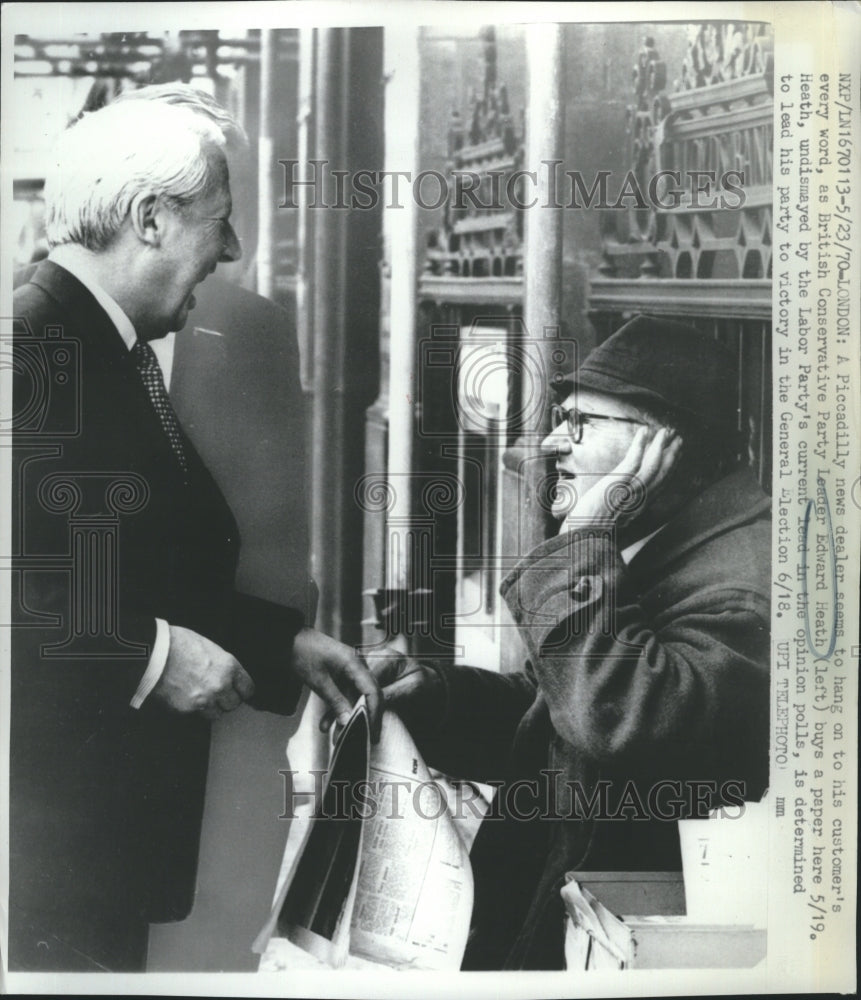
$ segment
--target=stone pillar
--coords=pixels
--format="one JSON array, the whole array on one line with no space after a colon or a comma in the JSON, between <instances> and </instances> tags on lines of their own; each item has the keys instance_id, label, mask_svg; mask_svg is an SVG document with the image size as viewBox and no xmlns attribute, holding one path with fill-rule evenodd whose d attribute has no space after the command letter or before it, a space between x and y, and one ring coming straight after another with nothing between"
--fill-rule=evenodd
<instances>
[{"instance_id":1,"label":"stone pillar","mask_svg":"<svg viewBox=\"0 0 861 1000\"><path fill-rule=\"evenodd\" d=\"M257 293L272 299L274 286L273 271L274 244L273 233L274 222L273 207L275 201L273 171L275 160L273 140L272 113L273 75L276 45L275 32L269 28L260 31L260 97L258 151L258 226L257 269Z\"/></svg>"},{"instance_id":2,"label":"stone pillar","mask_svg":"<svg viewBox=\"0 0 861 1000\"><path fill-rule=\"evenodd\" d=\"M413 561L415 550L412 527L414 481L413 452L415 430L417 289L418 285L417 210L409 183L399 180L397 208L383 209L384 260L382 265L381 340L381 374L379 399L367 410L367 461L368 485L375 484L360 501L365 512L365 596L374 596L378 618L392 622L381 610L390 603L403 609L411 604L407 594L416 587ZM385 170L418 173L419 105L419 28L411 26L384 29L384 79L388 82L385 98ZM371 643L386 636L372 627L373 618L367 618L364 638ZM385 188L386 204L390 203L389 188Z\"/></svg>"},{"instance_id":3,"label":"stone pillar","mask_svg":"<svg viewBox=\"0 0 861 1000\"><path fill-rule=\"evenodd\" d=\"M554 161L563 161L564 111L562 100L562 25L541 23L526 26L528 81L528 100L526 122L525 170L537 172L536 204L524 212L524 332L531 342L526 350L539 354L548 377L559 359L562 264L562 209L545 207L554 201L550 187ZM544 540L547 528L546 505L540 501L546 490L547 463L536 449L544 428L546 406L536 406L535 393L547 394L547 385L537 385L533 379L523 378L521 411L530 415L531 425L523 428L524 434L504 455L503 508L507 531L502 547L507 558L519 558ZM516 671L522 668L522 652L517 641L502 643L501 670Z\"/></svg>"}]
</instances>

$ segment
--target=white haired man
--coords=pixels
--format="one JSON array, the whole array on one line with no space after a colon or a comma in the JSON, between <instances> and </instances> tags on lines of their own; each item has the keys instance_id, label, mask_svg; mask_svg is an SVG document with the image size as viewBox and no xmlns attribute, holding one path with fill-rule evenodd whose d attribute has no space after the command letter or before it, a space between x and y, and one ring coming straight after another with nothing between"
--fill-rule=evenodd
<instances>
[{"instance_id":1,"label":"white haired man","mask_svg":"<svg viewBox=\"0 0 861 1000\"><path fill-rule=\"evenodd\" d=\"M230 221L232 206L223 128L190 110L160 102L128 101L87 115L61 137L54 169L46 184L48 258L15 293L16 535L20 540L21 603L29 626L12 630L9 967L19 970L143 970L149 921L183 917L193 893L209 741L208 721L250 699L258 706L292 712L304 680L342 716L358 693L378 705L377 685L355 653L335 642L293 643L304 627L302 613L234 590L239 544L235 520L225 499L172 410L150 342L184 326L196 303L194 290L219 264L238 260L242 249Z\"/></svg>"}]
</instances>

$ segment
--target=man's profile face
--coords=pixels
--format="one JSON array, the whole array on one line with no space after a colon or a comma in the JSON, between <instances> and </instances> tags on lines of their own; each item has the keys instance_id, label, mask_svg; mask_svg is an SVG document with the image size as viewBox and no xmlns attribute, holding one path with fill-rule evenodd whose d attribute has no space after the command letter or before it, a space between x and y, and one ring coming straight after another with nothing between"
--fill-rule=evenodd
<instances>
[{"instance_id":1,"label":"man's profile face","mask_svg":"<svg viewBox=\"0 0 861 1000\"><path fill-rule=\"evenodd\" d=\"M215 182L208 191L191 204L170 212L162 248L163 254L160 270L162 286L153 290L159 301L155 326L167 332L182 330L195 303L193 292L196 286L215 270L218 263L239 260L242 250L230 220L232 205L227 165L221 153L213 150Z\"/></svg>"},{"instance_id":2,"label":"man's profile face","mask_svg":"<svg viewBox=\"0 0 861 1000\"><path fill-rule=\"evenodd\" d=\"M229 174L233 208L230 222L242 245L242 260L235 262L222 262L217 272L220 278L239 284L253 263L256 251L258 226L256 193L257 179L248 150L234 142L228 142L225 153Z\"/></svg>"},{"instance_id":3,"label":"man's profile face","mask_svg":"<svg viewBox=\"0 0 861 1000\"><path fill-rule=\"evenodd\" d=\"M577 409L582 413L622 419L590 419L587 415L582 422L582 438L575 444L568 422L563 422L544 439L541 446L545 453L556 456L555 468L563 482L563 487L557 490L552 509L553 515L561 520L567 515L570 504L571 491L564 489L564 480L571 482L577 492L583 492L596 484L599 478L612 472L624 458L642 424L638 412L622 400L615 397L581 389L577 394L570 394L562 405L565 410Z\"/></svg>"}]
</instances>

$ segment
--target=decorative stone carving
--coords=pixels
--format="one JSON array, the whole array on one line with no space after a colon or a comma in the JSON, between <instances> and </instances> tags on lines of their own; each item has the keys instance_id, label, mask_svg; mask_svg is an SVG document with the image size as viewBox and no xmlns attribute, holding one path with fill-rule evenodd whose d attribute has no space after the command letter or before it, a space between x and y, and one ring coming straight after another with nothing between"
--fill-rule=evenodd
<instances>
[{"instance_id":1,"label":"decorative stone carving","mask_svg":"<svg viewBox=\"0 0 861 1000\"><path fill-rule=\"evenodd\" d=\"M739 360L738 427L747 437L747 457L767 490L770 476L772 205L773 91L772 35L769 25L748 23L703 23L690 26L687 52L678 69L664 65L653 38L645 38L637 54L632 72L633 102L627 113L630 171L641 191L657 195L626 211L612 210L602 214L603 262L590 284L590 316L600 335L608 335L623 318L637 312L682 318L709 332L733 350ZM692 181L697 172L709 171L710 190L706 198L696 195ZM677 196L672 195L676 177L654 182L661 171L678 172Z\"/></svg>"},{"instance_id":2,"label":"decorative stone carving","mask_svg":"<svg viewBox=\"0 0 861 1000\"><path fill-rule=\"evenodd\" d=\"M523 231L522 212L514 206L526 197L511 179L523 162L525 126L522 111L516 119L510 107L506 86L497 81L497 54L495 32L493 26L482 28L484 79L481 94L471 93L464 115L456 108L452 110L448 133L448 160L445 170L447 188L443 224L429 235L425 261L425 273L429 275L468 278L518 277L522 275L522 251Z\"/></svg>"},{"instance_id":3,"label":"decorative stone carving","mask_svg":"<svg viewBox=\"0 0 861 1000\"><path fill-rule=\"evenodd\" d=\"M668 73L651 37L644 38L632 71L634 101L627 113L630 165L639 189L650 196L643 203L627 210L606 212L602 219L604 259L599 273L604 276L720 280L764 279L771 276L772 230L771 194L773 121L771 37L765 24L704 24L691 26L688 51L671 94L668 90ZM708 172L708 191L705 197L695 191L697 172ZM653 179L663 171L678 172L680 180L666 175L657 185Z\"/></svg>"},{"instance_id":4,"label":"decorative stone carving","mask_svg":"<svg viewBox=\"0 0 861 1000\"><path fill-rule=\"evenodd\" d=\"M706 23L690 26L688 52L682 64L681 76L676 85L676 90L691 90L751 75L770 75L773 70L773 46L771 37L765 25L753 23Z\"/></svg>"}]
</instances>

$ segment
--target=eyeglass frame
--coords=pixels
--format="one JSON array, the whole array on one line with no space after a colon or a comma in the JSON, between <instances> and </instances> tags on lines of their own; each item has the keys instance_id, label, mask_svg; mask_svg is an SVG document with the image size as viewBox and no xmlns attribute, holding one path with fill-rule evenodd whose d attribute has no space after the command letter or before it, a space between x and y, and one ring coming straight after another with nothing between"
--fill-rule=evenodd
<instances>
[{"instance_id":1,"label":"eyeglass frame","mask_svg":"<svg viewBox=\"0 0 861 1000\"><path fill-rule=\"evenodd\" d=\"M566 408L560 404L555 403L550 406L551 428L554 431L559 428L563 422L567 424L569 436L574 444L578 444L582 441L584 420L605 420L645 425L644 421L633 418L626 418L588 412L580 410L576 407Z\"/></svg>"}]
</instances>

